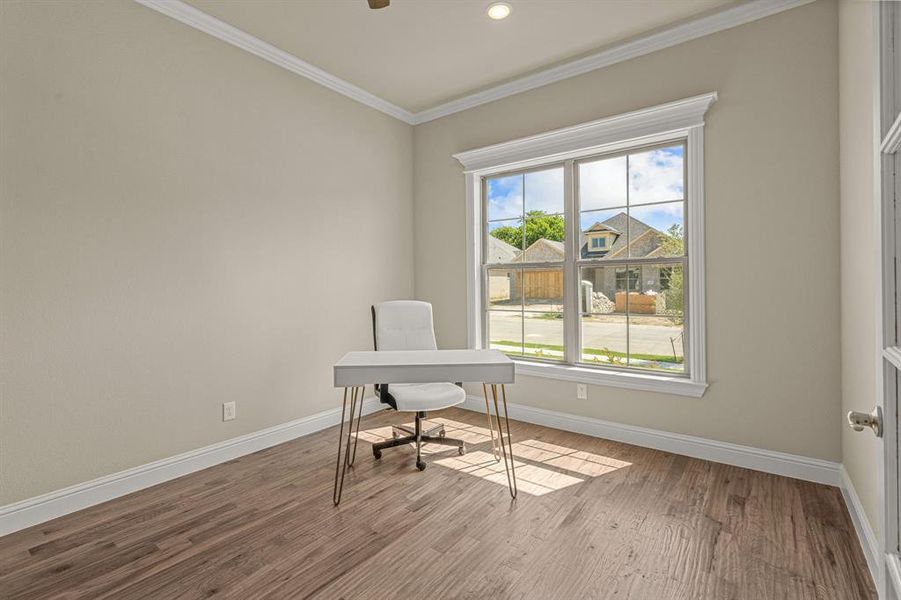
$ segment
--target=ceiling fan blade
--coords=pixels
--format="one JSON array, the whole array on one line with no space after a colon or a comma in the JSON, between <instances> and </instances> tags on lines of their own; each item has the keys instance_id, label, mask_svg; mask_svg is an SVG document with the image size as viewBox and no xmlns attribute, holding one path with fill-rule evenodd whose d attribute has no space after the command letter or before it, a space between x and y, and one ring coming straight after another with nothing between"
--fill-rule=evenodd
<instances>
[{"instance_id":1,"label":"ceiling fan blade","mask_svg":"<svg viewBox=\"0 0 901 600\"><path fill-rule=\"evenodd\" d=\"M380 9L389 6L391 0L368 0L369 7L372 9Z\"/></svg>"}]
</instances>

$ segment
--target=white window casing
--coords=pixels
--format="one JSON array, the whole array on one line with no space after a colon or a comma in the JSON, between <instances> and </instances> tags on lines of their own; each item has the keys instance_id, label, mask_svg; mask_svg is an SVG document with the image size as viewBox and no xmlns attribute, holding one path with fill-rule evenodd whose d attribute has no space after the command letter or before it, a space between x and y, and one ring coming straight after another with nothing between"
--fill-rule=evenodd
<instances>
[{"instance_id":1,"label":"white window casing","mask_svg":"<svg viewBox=\"0 0 901 600\"><path fill-rule=\"evenodd\" d=\"M564 178L567 239L578 239L579 231L573 209L572 163L580 158L680 139L685 142L686 194L685 250L687 254L685 328L687 343L685 361L687 372L683 375L626 371L580 364L558 364L516 359L518 374L616 387L700 397L707 388L706 362L705 303L704 120L707 111L717 98L716 91L706 94L494 145L454 154L463 167L465 179L468 347L484 348L484 324L485 314L482 270L483 178L494 174L552 164L565 164ZM578 298L574 291L564 297L565 330L564 341L569 356L578 351ZM578 269L569 243L564 268L564 281L573 282ZM575 288L568 283L564 289Z\"/></svg>"}]
</instances>

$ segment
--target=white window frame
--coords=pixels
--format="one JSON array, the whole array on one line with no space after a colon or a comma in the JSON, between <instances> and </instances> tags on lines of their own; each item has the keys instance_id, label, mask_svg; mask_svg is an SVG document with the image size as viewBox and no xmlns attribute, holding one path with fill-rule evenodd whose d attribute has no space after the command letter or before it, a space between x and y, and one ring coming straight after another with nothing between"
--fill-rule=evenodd
<instances>
[{"instance_id":1,"label":"white window frame","mask_svg":"<svg viewBox=\"0 0 901 600\"><path fill-rule=\"evenodd\" d=\"M573 161L594 155L622 151L638 146L667 142L682 137L685 141L687 214L686 231L688 301L685 318L687 346L686 374L680 376L609 369L597 366L562 364L515 359L517 374L701 398L708 386L706 368L704 168L704 116L717 97L716 91L705 94L512 141L462 152L454 155L463 167L465 180L466 222L467 314L468 347L484 348L482 255L483 235L483 178L499 173ZM578 313L578 297L565 286L564 312L573 315ZM567 200L571 205L573 193L572 170L566 169L564 179ZM571 282L575 276L575 261L566 260L564 279ZM567 222L567 236L576 235L576 228L571 217ZM564 344L574 344L576 337L568 335Z\"/></svg>"}]
</instances>

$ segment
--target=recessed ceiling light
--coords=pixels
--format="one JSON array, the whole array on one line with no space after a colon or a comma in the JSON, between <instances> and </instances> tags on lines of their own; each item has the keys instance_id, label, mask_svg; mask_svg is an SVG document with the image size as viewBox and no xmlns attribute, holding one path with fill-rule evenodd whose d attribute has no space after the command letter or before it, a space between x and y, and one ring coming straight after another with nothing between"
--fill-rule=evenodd
<instances>
[{"instance_id":1,"label":"recessed ceiling light","mask_svg":"<svg viewBox=\"0 0 901 600\"><path fill-rule=\"evenodd\" d=\"M500 20L506 18L510 14L512 9L509 4L502 2L494 3L489 6L487 13L490 18L496 20Z\"/></svg>"}]
</instances>

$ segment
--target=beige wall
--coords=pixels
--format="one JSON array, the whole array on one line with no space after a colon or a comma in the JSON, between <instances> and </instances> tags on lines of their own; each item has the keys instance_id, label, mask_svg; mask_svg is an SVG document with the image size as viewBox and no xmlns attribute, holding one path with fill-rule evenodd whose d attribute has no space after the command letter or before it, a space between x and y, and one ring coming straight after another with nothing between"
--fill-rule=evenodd
<instances>
[{"instance_id":1,"label":"beige wall","mask_svg":"<svg viewBox=\"0 0 901 600\"><path fill-rule=\"evenodd\" d=\"M524 404L831 460L841 460L842 372L846 405L871 392L858 349L867 347L866 314L847 283L869 250L846 242L871 232L855 196L842 196L844 287L839 282L838 9L831 0L814 4L412 128L131 2L0 3L0 475L0 505L331 408L337 400L330 382L330 363L346 349L369 347L368 303L413 294L434 304L439 343L446 348L466 345L463 179L452 153L715 90L721 97L709 112L707 132L708 360L711 388L702 400L592 386L587 401L575 400L575 384L523 377L510 399ZM851 107L863 52L848 42L842 50L842 143L864 144ZM844 458L874 525L875 491L866 466L875 444L865 436L844 438ZM867 170L866 164L850 158L842 163L843 190ZM842 35L865 26L865 19L842 6ZM221 423L221 402L238 401L238 420ZM774 296L804 299L793 303L773 303ZM840 345L840 300L846 325Z\"/></svg>"},{"instance_id":2,"label":"beige wall","mask_svg":"<svg viewBox=\"0 0 901 600\"><path fill-rule=\"evenodd\" d=\"M826 0L415 127L415 295L434 304L439 343L447 348L466 345L466 317L463 177L452 153L712 91L721 95L709 112L706 139L707 198L708 354L710 389L702 399L591 386L587 402L575 399L575 384L525 377L511 390L513 402L829 460L841 459L839 259L837 5Z\"/></svg>"},{"instance_id":3,"label":"beige wall","mask_svg":"<svg viewBox=\"0 0 901 600\"><path fill-rule=\"evenodd\" d=\"M872 292L878 283L878 232L876 226L876 204L874 198L874 147L876 143L874 128L874 3L842 0L839 11L840 144L841 213L842 332L842 412L853 410L869 411L877 402L876 375L876 316L879 305ZM868 432L856 433L846 427L842 429L842 459L871 524L881 537L881 493L878 487L876 466L882 451L880 442Z\"/></svg>"},{"instance_id":4,"label":"beige wall","mask_svg":"<svg viewBox=\"0 0 901 600\"><path fill-rule=\"evenodd\" d=\"M2 321L0 439L0 505L331 408L339 401L331 385L331 363L347 349L370 347L369 303L412 294L412 128L133 2L5 2L0 3L0 270ZM237 400L238 419L222 423L221 402Z\"/></svg>"}]
</instances>

